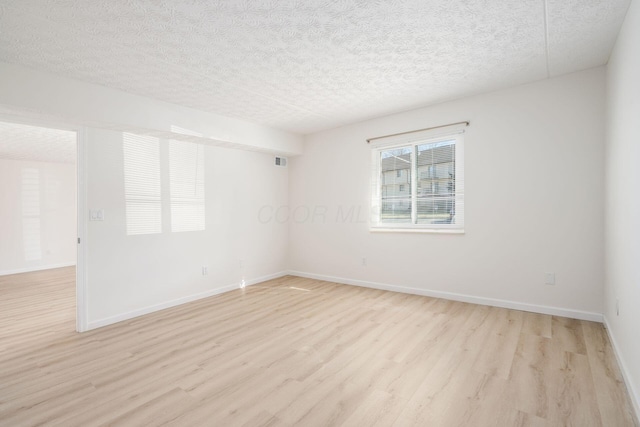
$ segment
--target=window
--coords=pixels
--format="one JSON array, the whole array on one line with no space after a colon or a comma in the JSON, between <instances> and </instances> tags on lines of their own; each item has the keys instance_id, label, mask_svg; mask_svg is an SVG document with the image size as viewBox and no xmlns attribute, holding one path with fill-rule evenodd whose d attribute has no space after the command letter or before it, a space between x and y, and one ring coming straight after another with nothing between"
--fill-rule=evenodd
<instances>
[{"instance_id":1,"label":"window","mask_svg":"<svg viewBox=\"0 0 640 427\"><path fill-rule=\"evenodd\" d=\"M205 230L205 204L204 181L204 145L196 143L171 140L169 146L171 226L172 232Z\"/></svg>"},{"instance_id":2,"label":"window","mask_svg":"<svg viewBox=\"0 0 640 427\"><path fill-rule=\"evenodd\" d=\"M22 192L21 196L22 206L23 245L24 261L36 261L42 259L41 238L41 223L40 184L40 170L35 168L22 168Z\"/></svg>"},{"instance_id":3,"label":"window","mask_svg":"<svg viewBox=\"0 0 640 427\"><path fill-rule=\"evenodd\" d=\"M396 170L396 177L399 177L397 178L401 177L401 170Z\"/></svg>"},{"instance_id":4,"label":"window","mask_svg":"<svg viewBox=\"0 0 640 427\"><path fill-rule=\"evenodd\" d=\"M128 235L161 233L161 200L160 161L159 140L154 137L123 133L124 174L125 182L126 224Z\"/></svg>"},{"instance_id":5,"label":"window","mask_svg":"<svg viewBox=\"0 0 640 427\"><path fill-rule=\"evenodd\" d=\"M429 131L413 133L409 139L405 133L402 140L397 137L383 138L372 145L373 173L372 210L373 214L372 230L399 230L464 232L464 192L463 143L462 126L457 127L447 127L446 132L439 128L439 135ZM398 176L402 169L406 169L407 179L406 192L405 185L397 185L398 191L394 191L394 183L387 178L389 174Z\"/></svg>"}]
</instances>

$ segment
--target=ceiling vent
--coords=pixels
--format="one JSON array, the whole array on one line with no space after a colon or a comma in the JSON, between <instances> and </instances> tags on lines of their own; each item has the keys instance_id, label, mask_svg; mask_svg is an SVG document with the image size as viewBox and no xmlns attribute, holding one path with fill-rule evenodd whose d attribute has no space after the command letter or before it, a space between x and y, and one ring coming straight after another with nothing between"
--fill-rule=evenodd
<instances>
[{"instance_id":1,"label":"ceiling vent","mask_svg":"<svg viewBox=\"0 0 640 427\"><path fill-rule=\"evenodd\" d=\"M275 165L281 167L286 167L287 163L287 158L283 157L280 157L276 156L275 159Z\"/></svg>"}]
</instances>

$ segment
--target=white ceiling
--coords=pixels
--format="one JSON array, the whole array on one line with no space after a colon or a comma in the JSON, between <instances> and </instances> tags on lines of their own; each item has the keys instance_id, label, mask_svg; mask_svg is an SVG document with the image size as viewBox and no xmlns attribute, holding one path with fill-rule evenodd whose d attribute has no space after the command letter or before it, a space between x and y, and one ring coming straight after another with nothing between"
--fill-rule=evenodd
<instances>
[{"instance_id":1,"label":"white ceiling","mask_svg":"<svg viewBox=\"0 0 640 427\"><path fill-rule=\"evenodd\" d=\"M120 0L98 1L76 0L0 0L0 61L19 64L161 100L304 134L473 94L529 82L605 64L631 0L191 0Z\"/></svg>"},{"instance_id":2,"label":"white ceiling","mask_svg":"<svg viewBox=\"0 0 640 427\"><path fill-rule=\"evenodd\" d=\"M0 122L0 159L6 159L63 163L76 163L76 133L72 131L45 128L13 123Z\"/></svg>"}]
</instances>

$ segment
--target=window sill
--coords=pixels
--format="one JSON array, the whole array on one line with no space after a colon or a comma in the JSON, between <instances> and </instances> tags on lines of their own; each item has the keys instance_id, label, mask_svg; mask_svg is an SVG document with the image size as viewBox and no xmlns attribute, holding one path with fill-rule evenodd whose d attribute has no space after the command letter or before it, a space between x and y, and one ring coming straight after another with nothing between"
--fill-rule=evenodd
<instances>
[{"instance_id":1,"label":"window sill","mask_svg":"<svg viewBox=\"0 0 640 427\"><path fill-rule=\"evenodd\" d=\"M412 228L374 227L370 227L369 232L396 233L419 233L442 234L465 234L465 229L440 229L418 228Z\"/></svg>"}]
</instances>

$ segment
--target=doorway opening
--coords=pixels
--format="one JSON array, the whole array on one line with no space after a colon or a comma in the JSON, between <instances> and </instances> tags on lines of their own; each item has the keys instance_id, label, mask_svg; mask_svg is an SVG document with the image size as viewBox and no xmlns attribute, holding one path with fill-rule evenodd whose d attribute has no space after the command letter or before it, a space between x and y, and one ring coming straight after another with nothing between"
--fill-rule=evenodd
<instances>
[{"instance_id":1,"label":"doorway opening","mask_svg":"<svg viewBox=\"0 0 640 427\"><path fill-rule=\"evenodd\" d=\"M79 298L77 272L82 271L78 238L80 229L78 219L80 167L79 160L79 131L71 128L46 126L4 120L0 119L0 232L2 242L0 248L0 322L3 326L1 340L24 340L37 331L70 330L82 330L78 307Z\"/></svg>"}]
</instances>

